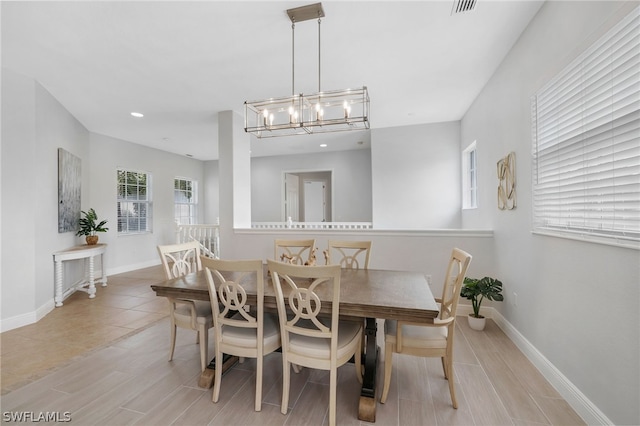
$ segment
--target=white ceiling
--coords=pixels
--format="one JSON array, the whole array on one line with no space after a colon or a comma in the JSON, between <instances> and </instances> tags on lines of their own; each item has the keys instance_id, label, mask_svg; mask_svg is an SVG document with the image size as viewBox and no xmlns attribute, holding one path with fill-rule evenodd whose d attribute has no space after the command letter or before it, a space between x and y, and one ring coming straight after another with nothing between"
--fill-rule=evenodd
<instances>
[{"instance_id":1,"label":"white ceiling","mask_svg":"<svg viewBox=\"0 0 640 426\"><path fill-rule=\"evenodd\" d=\"M243 114L243 101L290 95L292 59L291 24L285 10L315 2L311 1L166 1L156 2L138 1L2 2L2 66L37 80L90 131L204 160L217 159L217 112L231 109ZM368 86L371 102L371 128L379 128L456 120L460 119L543 3L539 1L478 1L475 11L451 15L453 1L330 1L322 2L326 16L322 21L322 90ZM318 91L318 23L313 20L296 24L296 93ZM318 150L313 138L332 138L330 149L346 149L369 144L367 131L355 134L330 134L251 141L253 156ZM141 120L131 117L132 110L146 114Z\"/></svg>"}]
</instances>

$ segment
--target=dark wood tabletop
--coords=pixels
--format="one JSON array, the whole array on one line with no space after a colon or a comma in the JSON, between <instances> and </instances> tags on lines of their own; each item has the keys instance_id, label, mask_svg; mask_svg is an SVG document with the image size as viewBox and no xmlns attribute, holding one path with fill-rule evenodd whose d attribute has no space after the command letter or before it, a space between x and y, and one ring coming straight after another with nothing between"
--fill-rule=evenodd
<instances>
[{"instance_id":1,"label":"dark wood tabletop","mask_svg":"<svg viewBox=\"0 0 640 426\"><path fill-rule=\"evenodd\" d=\"M406 271L372 270L351 270L343 269L341 277L340 306L340 316L404 320L419 322L431 322L438 314L438 308L423 273ZM200 271L179 278L168 280L151 285L157 296L184 298L209 301L209 296L205 273ZM275 294L265 267L265 307L276 308ZM250 304L255 303L256 290L245 284ZM322 306L330 309L330 303Z\"/></svg>"}]
</instances>

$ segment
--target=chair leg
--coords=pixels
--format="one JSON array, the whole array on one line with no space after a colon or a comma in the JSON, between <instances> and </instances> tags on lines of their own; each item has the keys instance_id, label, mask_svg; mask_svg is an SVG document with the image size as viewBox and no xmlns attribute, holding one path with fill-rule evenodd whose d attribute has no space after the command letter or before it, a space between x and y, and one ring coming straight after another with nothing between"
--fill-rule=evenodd
<instances>
[{"instance_id":1,"label":"chair leg","mask_svg":"<svg viewBox=\"0 0 640 426\"><path fill-rule=\"evenodd\" d=\"M452 358L450 357L444 358L443 357L443 361L446 365L447 375L451 399L453 408L457 410L458 406L455 391L455 387L453 371Z\"/></svg>"},{"instance_id":2,"label":"chair leg","mask_svg":"<svg viewBox=\"0 0 640 426\"><path fill-rule=\"evenodd\" d=\"M448 379L448 373L446 364L445 359L445 357L441 357L441 359L444 375L445 379Z\"/></svg>"},{"instance_id":3,"label":"chair leg","mask_svg":"<svg viewBox=\"0 0 640 426\"><path fill-rule=\"evenodd\" d=\"M283 353L283 387L281 409L281 414L287 414L288 408L289 395L290 377L290 371L291 367L290 363L286 359Z\"/></svg>"},{"instance_id":4,"label":"chair leg","mask_svg":"<svg viewBox=\"0 0 640 426\"><path fill-rule=\"evenodd\" d=\"M356 374L358 382L361 384L363 383L363 379L362 356L362 334L360 337L360 341L358 345L358 349L356 351L354 355L355 361Z\"/></svg>"},{"instance_id":5,"label":"chair leg","mask_svg":"<svg viewBox=\"0 0 640 426\"><path fill-rule=\"evenodd\" d=\"M176 340L176 334L177 328L174 322L172 320L171 327L171 341L170 346L169 361L172 361L174 353Z\"/></svg>"},{"instance_id":6,"label":"chair leg","mask_svg":"<svg viewBox=\"0 0 640 426\"><path fill-rule=\"evenodd\" d=\"M263 365L263 358L259 356L256 361L257 361L256 376L256 386L255 407L255 411L261 411L262 387Z\"/></svg>"},{"instance_id":7,"label":"chair leg","mask_svg":"<svg viewBox=\"0 0 640 426\"><path fill-rule=\"evenodd\" d=\"M395 349L395 344L385 344L385 362L384 383L383 390L380 402L384 404L387 398L391 380L392 364L392 356Z\"/></svg>"},{"instance_id":8,"label":"chair leg","mask_svg":"<svg viewBox=\"0 0 640 426\"><path fill-rule=\"evenodd\" d=\"M215 353L216 365L213 390L212 397L212 401L217 404L219 398L221 383L221 379L223 371L222 364L223 366L223 353L218 349L218 345L216 345Z\"/></svg>"},{"instance_id":9,"label":"chair leg","mask_svg":"<svg viewBox=\"0 0 640 426\"><path fill-rule=\"evenodd\" d=\"M336 422L336 411L337 389L337 371L335 368L330 370L330 390L329 413L329 426L335 426Z\"/></svg>"},{"instance_id":10,"label":"chair leg","mask_svg":"<svg viewBox=\"0 0 640 426\"><path fill-rule=\"evenodd\" d=\"M200 324L198 332L200 344L200 353L201 367L201 371L204 371L207 365L208 340L208 330L204 324Z\"/></svg>"}]
</instances>

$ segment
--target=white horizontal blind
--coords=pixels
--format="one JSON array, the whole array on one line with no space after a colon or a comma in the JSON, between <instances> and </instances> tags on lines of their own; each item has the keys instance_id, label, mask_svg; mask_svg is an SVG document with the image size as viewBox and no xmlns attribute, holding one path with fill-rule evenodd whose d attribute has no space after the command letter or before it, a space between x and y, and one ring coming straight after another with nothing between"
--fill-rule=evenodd
<instances>
[{"instance_id":1,"label":"white horizontal blind","mask_svg":"<svg viewBox=\"0 0 640 426\"><path fill-rule=\"evenodd\" d=\"M636 9L537 93L532 100L533 168L533 231L557 231L624 241L640 242L640 7Z\"/></svg>"}]
</instances>

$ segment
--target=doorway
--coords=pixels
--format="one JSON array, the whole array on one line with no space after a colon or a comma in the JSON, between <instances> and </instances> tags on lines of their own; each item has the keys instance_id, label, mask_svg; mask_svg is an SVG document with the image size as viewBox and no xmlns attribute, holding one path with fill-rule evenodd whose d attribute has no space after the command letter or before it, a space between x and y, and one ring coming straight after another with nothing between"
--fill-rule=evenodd
<instances>
[{"instance_id":1,"label":"doorway","mask_svg":"<svg viewBox=\"0 0 640 426\"><path fill-rule=\"evenodd\" d=\"M306 222L332 222L332 171L324 170L319 171L288 171L283 173L283 197L282 220L286 222L289 216L293 221Z\"/></svg>"}]
</instances>

